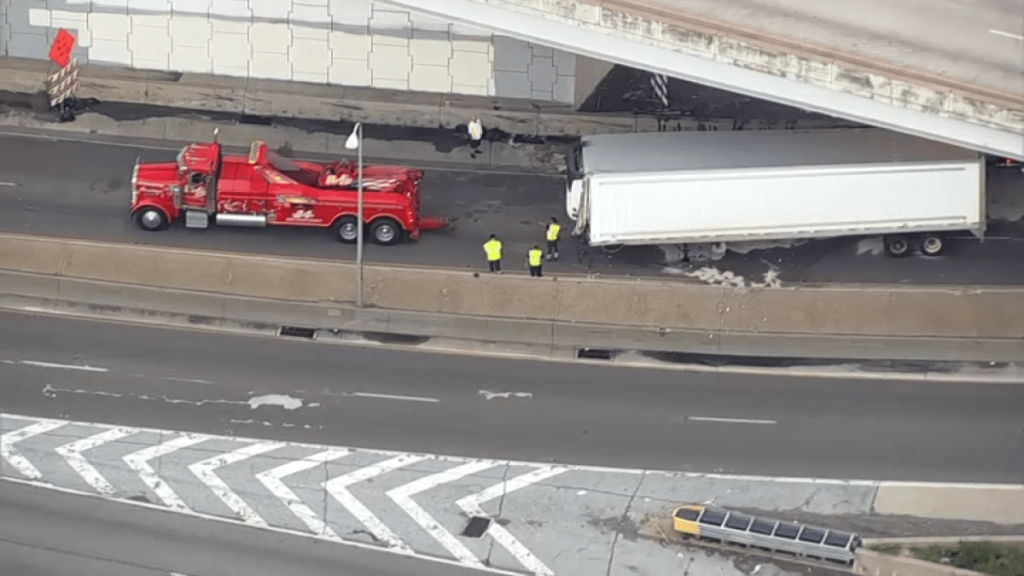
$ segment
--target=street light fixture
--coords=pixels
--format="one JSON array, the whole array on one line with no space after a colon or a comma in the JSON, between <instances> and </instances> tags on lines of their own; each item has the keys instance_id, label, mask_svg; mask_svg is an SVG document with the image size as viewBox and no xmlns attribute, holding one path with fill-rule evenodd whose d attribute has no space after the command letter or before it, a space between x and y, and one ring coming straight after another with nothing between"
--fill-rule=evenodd
<instances>
[{"instance_id":1,"label":"street light fixture","mask_svg":"<svg viewBox=\"0 0 1024 576\"><path fill-rule=\"evenodd\" d=\"M363 222L364 202L363 179L363 132L361 123L356 123L345 143L345 148L351 150L356 149L358 161L357 188L357 254L356 258L357 268L357 307L363 307L363 246L364 242L363 233L364 226Z\"/></svg>"}]
</instances>

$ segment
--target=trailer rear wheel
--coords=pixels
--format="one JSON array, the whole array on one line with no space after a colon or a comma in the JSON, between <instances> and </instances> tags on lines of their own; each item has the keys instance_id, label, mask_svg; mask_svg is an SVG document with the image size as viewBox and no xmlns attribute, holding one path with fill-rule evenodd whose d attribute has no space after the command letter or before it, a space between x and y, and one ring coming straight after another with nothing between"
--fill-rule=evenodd
<instances>
[{"instance_id":1,"label":"trailer rear wheel","mask_svg":"<svg viewBox=\"0 0 1024 576\"><path fill-rule=\"evenodd\" d=\"M883 240L886 252L891 256L896 257L902 257L907 255L910 251L911 244L907 237L903 235L895 235L891 236L886 236Z\"/></svg>"},{"instance_id":2,"label":"trailer rear wheel","mask_svg":"<svg viewBox=\"0 0 1024 576\"><path fill-rule=\"evenodd\" d=\"M169 225L169 220L166 214L160 209L153 207L146 207L139 210L135 213L135 219L140 228L147 231L159 231L164 229Z\"/></svg>"},{"instance_id":3,"label":"trailer rear wheel","mask_svg":"<svg viewBox=\"0 0 1024 576\"><path fill-rule=\"evenodd\" d=\"M941 254L944 248L944 243L942 239L939 235L931 234L921 235L919 242L920 244L920 249L923 254L927 256L937 256Z\"/></svg>"},{"instance_id":4,"label":"trailer rear wheel","mask_svg":"<svg viewBox=\"0 0 1024 576\"><path fill-rule=\"evenodd\" d=\"M335 235L339 242L349 244L356 243L358 239L358 227L356 218L351 216L346 216L338 219L334 226Z\"/></svg>"},{"instance_id":5,"label":"trailer rear wheel","mask_svg":"<svg viewBox=\"0 0 1024 576\"><path fill-rule=\"evenodd\" d=\"M370 227L370 235L374 242L381 245L392 245L398 243L402 237L402 229L398 223L389 218L381 218L373 222Z\"/></svg>"}]
</instances>

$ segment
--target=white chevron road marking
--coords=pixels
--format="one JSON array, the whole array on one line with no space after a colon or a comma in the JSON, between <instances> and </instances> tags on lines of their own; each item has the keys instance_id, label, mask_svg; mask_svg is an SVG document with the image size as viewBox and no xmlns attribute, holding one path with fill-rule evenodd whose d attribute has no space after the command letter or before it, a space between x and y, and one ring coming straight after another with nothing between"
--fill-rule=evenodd
<instances>
[{"instance_id":1,"label":"white chevron road marking","mask_svg":"<svg viewBox=\"0 0 1024 576\"><path fill-rule=\"evenodd\" d=\"M91 486L98 492L107 496L113 496L117 491L87 460L82 453L100 446L138 433L138 429L123 427L118 427L101 432L83 439L76 440L55 448L55 452L61 455L76 472Z\"/></svg>"},{"instance_id":2,"label":"white chevron road marking","mask_svg":"<svg viewBox=\"0 0 1024 576\"><path fill-rule=\"evenodd\" d=\"M8 462L23 476L32 480L40 480L42 475L37 468L33 465L15 448L14 444L32 437L54 431L66 425L66 422L52 421L39 421L15 431L0 435L0 457Z\"/></svg>"},{"instance_id":3,"label":"white chevron road marking","mask_svg":"<svg viewBox=\"0 0 1024 576\"><path fill-rule=\"evenodd\" d=\"M181 511L189 511L188 507L167 483L161 479L159 475L149 463L149 461L168 455L178 450L204 442L208 440L209 436L187 434L155 446L149 447L127 455L123 457L124 462L139 475L143 481L162 501L168 507Z\"/></svg>"},{"instance_id":4,"label":"white chevron road marking","mask_svg":"<svg viewBox=\"0 0 1024 576\"><path fill-rule=\"evenodd\" d=\"M548 479L568 471L568 468L547 466L496 484L480 492L460 499L455 503L470 516L489 517L481 507L483 503L509 494L515 491ZM502 526L496 522L491 521L487 531L488 534L531 572L538 576L554 576L554 572L549 568L524 545Z\"/></svg>"},{"instance_id":5,"label":"white chevron road marking","mask_svg":"<svg viewBox=\"0 0 1024 576\"><path fill-rule=\"evenodd\" d=\"M610 477L633 483L650 476L660 483L695 482L702 484L743 482L797 491L786 498L813 492L826 502L841 501L850 514L868 513L882 482L871 480L836 480L637 470L441 456L198 434L148 428L119 428L114 425L43 418L0 413L0 418L10 418L13 431L0 435L0 455L5 468L0 471L3 480L178 512L224 522L243 522L262 529L338 542L363 549L383 551L510 576L552 576L555 569L574 574L573 565L534 553L498 522L514 507L516 523L528 521L532 512L521 507L532 493L549 493L571 480L543 481L568 471L584 493ZM454 528L451 533L425 510L436 509L474 516L488 517L483 508L494 508L493 500L515 492L514 499L503 502L486 533L510 555L500 561L519 570L488 566L470 550ZM266 489L266 498L279 499L306 527L285 528L279 520L270 526L246 501L249 497L240 491L241 485L251 486L254 478ZM126 464L124 472L133 471L159 497L146 504L126 498L120 482L131 478L110 473L108 482L91 466L80 466L87 460L104 471L103 453L116 449L125 455L108 464ZM483 490L457 500L438 496L446 483L466 486L465 477L506 465L521 467L528 472L512 478L491 477ZM336 501L377 538L374 543L350 539L320 504ZM449 552L430 555L412 547L411 535L391 532L408 517ZM315 468L346 456L373 458L376 464L350 469L335 479ZM60 450L74 469L57 466L37 470L29 460L53 458L55 448L44 454L38 446L45 441L47 446L62 445ZM171 460L187 468L196 479L176 478L173 492L164 479L161 465L169 466ZM349 491L363 481L369 498L388 497L401 512L388 504L379 510L372 502L359 500ZM163 436L160 444L137 445L133 437L120 437L129 432L145 432ZM413 480L390 490L372 482L393 476L410 474ZM452 468L438 473L412 469L412 464L425 461L445 462ZM283 457L271 451L286 447L311 455L304 458ZM227 442L217 453L204 449L207 445L184 449L211 440ZM245 461L231 478L220 478L220 468ZM193 501L190 496L208 495L210 490L219 500L204 497ZM88 451L109 442L104 450ZM983 484L971 488L993 488ZM306 470L302 477L290 477Z\"/></svg>"},{"instance_id":6,"label":"white chevron road marking","mask_svg":"<svg viewBox=\"0 0 1024 576\"><path fill-rule=\"evenodd\" d=\"M422 527L454 556L461 562L467 565L484 569L483 563L466 547L413 500L412 496L438 486L498 466L497 462L476 461L416 480L388 491L387 495L404 510Z\"/></svg>"},{"instance_id":7,"label":"white chevron road marking","mask_svg":"<svg viewBox=\"0 0 1024 576\"><path fill-rule=\"evenodd\" d=\"M266 442L249 445L226 454L219 454L211 458L192 464L187 468L205 484L233 511L246 523L261 527L267 527L266 521L257 513L222 480L216 475L215 470L221 467L237 463L258 455L275 450L286 444L277 442Z\"/></svg>"},{"instance_id":8,"label":"white chevron road marking","mask_svg":"<svg viewBox=\"0 0 1024 576\"><path fill-rule=\"evenodd\" d=\"M335 478L323 483L323 487L379 540L395 551L407 554L414 553L408 546L347 489L351 485L365 481L408 465L424 460L426 456L402 455L395 458L356 470L348 474Z\"/></svg>"},{"instance_id":9,"label":"white chevron road marking","mask_svg":"<svg viewBox=\"0 0 1024 576\"><path fill-rule=\"evenodd\" d=\"M296 461L289 462L281 466L257 474L256 478L272 493L286 504L295 516L302 520L314 534L336 541L341 541L340 537L311 509L283 482L284 478L315 467L351 454L352 450L344 449L333 449L321 452Z\"/></svg>"}]
</instances>

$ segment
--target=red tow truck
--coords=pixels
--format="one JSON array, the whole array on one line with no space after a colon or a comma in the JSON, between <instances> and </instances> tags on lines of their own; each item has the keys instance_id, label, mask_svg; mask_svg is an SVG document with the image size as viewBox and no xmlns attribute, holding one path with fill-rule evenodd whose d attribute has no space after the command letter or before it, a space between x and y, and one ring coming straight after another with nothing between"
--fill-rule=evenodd
<instances>
[{"instance_id":1,"label":"red tow truck","mask_svg":"<svg viewBox=\"0 0 1024 576\"><path fill-rule=\"evenodd\" d=\"M148 231L162 230L183 216L186 228L207 229L211 220L219 226L265 227L269 226L330 227L338 240L344 243L357 242L358 166L349 161L309 162L286 159L271 151L263 141L253 141L248 156L225 154L215 136L213 142L188 144L178 155L176 162L136 162L132 177L132 198L131 215L141 228ZM419 185L424 171L400 166L363 165L364 220L368 239L383 245L397 244L404 238L417 241L422 230L445 228L449 220L439 217L420 217Z\"/></svg>"}]
</instances>

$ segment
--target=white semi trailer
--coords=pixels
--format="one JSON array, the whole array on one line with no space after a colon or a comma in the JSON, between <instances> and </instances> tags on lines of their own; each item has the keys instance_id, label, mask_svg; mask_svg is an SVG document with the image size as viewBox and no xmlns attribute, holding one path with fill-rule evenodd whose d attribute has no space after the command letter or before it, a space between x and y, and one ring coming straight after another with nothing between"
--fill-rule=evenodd
<instances>
[{"instance_id":1,"label":"white semi trailer","mask_svg":"<svg viewBox=\"0 0 1024 576\"><path fill-rule=\"evenodd\" d=\"M725 243L855 236L882 236L888 255L905 256L916 244L924 255L941 254L948 234L970 232L981 240L986 229L985 164L980 153L881 129L851 129L786 131L717 131L613 134L584 137L568 158L566 205L569 217L575 221L574 234L593 246Z\"/></svg>"}]
</instances>

